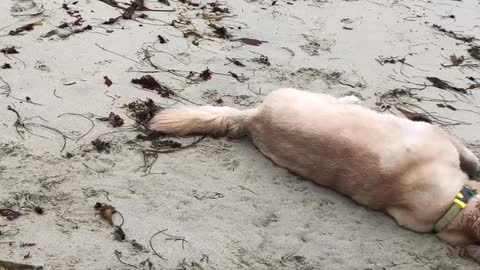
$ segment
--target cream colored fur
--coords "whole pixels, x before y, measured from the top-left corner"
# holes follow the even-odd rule
[[[354,97],[337,98],[327,95],[287,88],[273,91],[258,108],[243,111],[226,107],[180,107],[163,110],[152,119],[150,129],[173,135],[208,134],[219,136],[240,137],[248,134],[260,151],[278,165],[298,174],[319,184],[333,189],[372,209],[383,211],[394,218],[399,225],[418,232],[430,232],[436,222],[451,205],[453,199],[465,183],[474,188],[480,188],[479,183],[468,179],[478,170],[478,159],[462,143],[438,127],[424,122],[415,122],[388,114],[382,114],[356,104],[360,101]],[[471,256],[480,262],[480,219],[479,200],[474,198],[460,215],[456,217],[439,237],[453,245],[465,247]]]
[[[256,111],[255,109],[242,111],[232,108],[225,107],[203,106],[201,107],[180,107],[167,109],[156,115],[151,122],[150,128],[164,133],[180,135],[195,134],[207,134],[215,136],[228,136],[234,138],[245,136],[247,133],[247,126],[244,124],[247,123],[249,117],[253,115]]]

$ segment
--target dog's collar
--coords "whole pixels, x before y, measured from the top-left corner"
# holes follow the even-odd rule
[[[439,233],[443,231],[452,220],[467,206],[468,202],[478,194],[476,190],[474,190],[467,186],[463,186],[461,190],[456,196],[453,201],[452,205],[449,209],[436,223],[433,230],[435,233]]]

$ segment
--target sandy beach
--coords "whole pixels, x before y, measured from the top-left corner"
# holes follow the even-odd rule
[[[231,0],[227,1],[183,0],[116,1],[112,0],[2,0],[0,8],[0,269],[203,269],[357,269],[361,270],[402,269],[430,270],[477,269],[478,265],[431,234],[418,234],[401,228],[388,216],[365,208],[332,191],[309,182],[278,167],[259,153],[248,139],[151,137],[145,131],[145,124],[157,109],[182,104],[228,106],[244,109],[254,107],[271,91],[280,87],[291,87],[338,96],[357,95],[370,108],[441,126],[465,141],[476,154],[480,154],[479,134],[480,128],[480,2],[476,0],[371,0],[267,0]],[[2,261],[18,264],[9,268]]]

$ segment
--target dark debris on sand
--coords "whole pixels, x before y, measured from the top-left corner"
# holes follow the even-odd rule
[[[152,147],[156,149],[171,148],[181,148],[182,146],[182,144],[178,142],[171,140],[159,140],[157,139],[152,141]]]
[[[34,30],[34,27],[42,24],[41,20],[40,22],[36,22],[27,24],[17,28],[14,30],[9,31],[9,35],[13,36],[17,35],[26,31],[30,31]]]
[[[17,54],[19,53],[15,46],[9,46],[11,47],[6,47],[2,49],[0,49],[0,52],[6,54]]]
[[[112,127],[120,127],[124,125],[124,119],[122,118],[118,115],[112,112],[111,111],[108,117],[103,117],[97,118],[97,120],[102,121],[108,122]]]
[[[97,138],[98,139],[96,139],[90,142],[94,147],[97,152],[101,153],[103,152],[110,153],[111,147],[111,146],[110,142],[108,142],[101,140]]]
[[[441,26],[433,23],[432,28],[450,37],[464,42],[469,43],[473,42],[475,39],[475,37],[473,36],[468,36],[459,34],[454,32],[450,30],[447,30]]]
[[[123,105],[130,112],[129,116],[134,119],[137,125],[147,128],[148,124],[158,111],[162,109],[160,106],[156,105],[152,99],[148,99],[144,101],[139,100]]]
[[[0,216],[6,217],[8,220],[12,220],[16,219],[22,215],[20,212],[10,209],[0,208]]]
[[[104,76],[104,84],[108,87],[109,87],[114,83],[109,78],[108,76]]]
[[[450,90],[464,94],[466,94],[468,93],[466,89],[462,88],[456,87],[445,81],[436,77],[427,77],[426,79],[432,83],[434,87],[436,87],[443,90]]]
[[[480,61],[480,46],[473,46],[469,48],[468,51],[471,57],[479,61]]]
[[[205,81],[210,80],[212,77],[212,73],[208,68],[206,69],[199,74],[199,77]]]
[[[168,87],[164,85],[161,85],[155,78],[150,75],[145,75],[138,79],[133,79],[130,81],[134,84],[140,85],[143,88],[156,91],[160,96],[168,98],[168,97],[175,96],[175,93]]]

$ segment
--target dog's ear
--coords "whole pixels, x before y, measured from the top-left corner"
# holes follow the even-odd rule
[[[474,260],[479,263],[480,263],[480,246],[478,245],[470,245],[466,247],[467,254]]]

